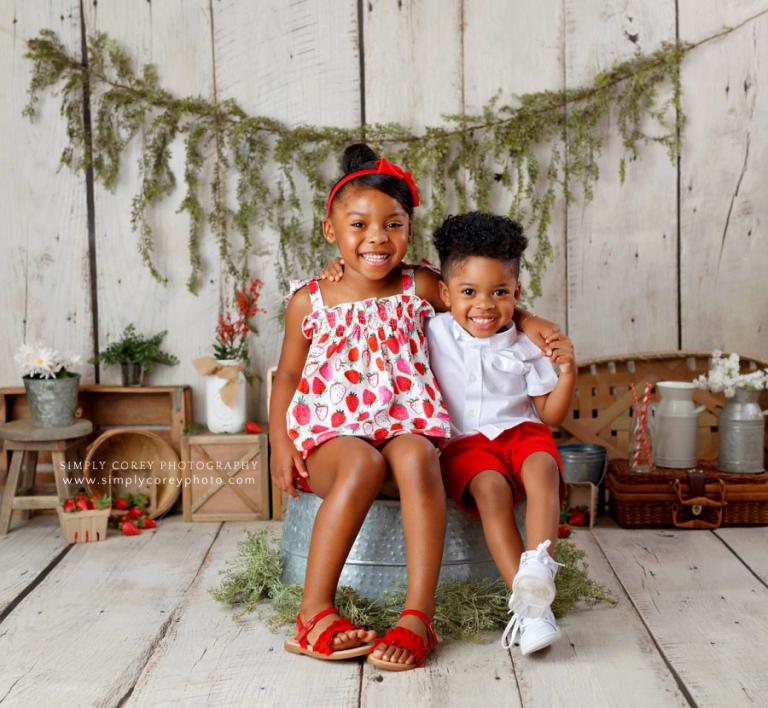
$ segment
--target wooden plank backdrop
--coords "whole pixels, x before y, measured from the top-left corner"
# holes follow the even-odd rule
[[[416,129],[440,123],[444,113],[476,112],[496,92],[506,101],[525,91],[576,86],[638,50],[650,52],[678,36],[692,42],[767,9],[765,0],[725,3],[708,0],[513,1],[471,0],[294,0],[162,2],[102,0],[82,3],[85,32],[104,31],[121,41],[136,61],[157,63],[162,84],[175,93],[237,99],[247,111],[268,115],[294,125],[309,123],[348,126],[396,120]],[[628,164],[625,185],[617,180],[621,146],[612,121],[604,127],[608,136],[600,162],[601,176],[593,203],[556,204],[550,235],[555,250],[535,310],[567,327],[581,358],[637,351],[722,348],[768,357],[763,320],[768,308],[768,290],[761,285],[768,244],[762,229],[768,207],[759,197],[766,182],[768,135],[763,127],[768,46],[768,14],[693,51],[684,62],[681,76],[688,123],[680,165],[670,164],[662,147],[643,145],[641,158]],[[8,98],[0,109],[0,123],[6,136],[0,180],[0,206],[7,217],[0,268],[2,282],[0,386],[19,382],[12,355],[23,340],[41,337],[61,348],[75,348],[86,358],[93,352],[92,291],[98,304],[97,333],[102,347],[132,321],[143,331],[169,330],[166,346],[183,360],[181,366],[158,369],[150,383],[191,383],[198,420],[202,413],[203,387],[190,359],[209,352],[219,304],[231,289],[206,226],[201,242],[206,268],[199,297],[188,294],[187,218],[175,213],[184,193],[181,183],[169,202],[149,213],[157,235],[156,263],[169,280],[167,289],[154,283],[141,262],[129,224],[131,199],[138,180],[136,144],[128,148],[115,194],[95,186],[95,252],[89,252],[85,180],[79,175],[55,168],[66,135],[54,100],[44,98],[39,122],[31,124],[21,116],[30,72],[23,41],[49,26],[73,49],[80,47],[80,3],[74,0],[28,3],[0,0],[0,80]],[[251,268],[265,281],[263,302],[268,309],[253,347],[254,372],[261,375],[277,360],[282,331],[276,316],[281,298],[276,279],[277,236],[268,228],[254,234]],[[251,415],[266,414],[265,386],[258,381],[251,391]],[[174,165],[181,166],[182,144],[174,145]],[[118,372],[104,368],[101,380],[113,381]],[[503,211],[509,200],[498,194],[494,207]],[[96,282],[90,280],[90,262],[95,262]],[[87,366],[84,379],[93,381],[94,371]]]

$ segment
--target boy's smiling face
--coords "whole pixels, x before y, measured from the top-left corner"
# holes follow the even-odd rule
[[[465,259],[453,262],[445,276],[445,280],[440,282],[440,295],[458,324],[474,337],[486,338],[495,334],[511,321],[520,291],[520,287],[517,276],[518,268],[514,262],[505,262],[497,259],[479,256],[470,256]]]

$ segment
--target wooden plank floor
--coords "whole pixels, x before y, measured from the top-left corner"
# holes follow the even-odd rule
[[[245,530],[266,527],[279,534],[277,522],[184,524],[179,516],[162,519],[157,531],[134,538],[109,537],[108,542],[75,546],[63,545],[55,516],[37,516],[27,523],[15,520],[12,532],[0,540],[0,705],[4,706],[130,706],[179,704],[186,706],[558,706],[587,704],[593,706],[766,706],[768,693],[768,528],[689,532],[622,530],[605,521],[593,530],[574,533],[574,541],[587,554],[591,575],[612,590],[619,603],[575,612],[562,619],[563,640],[551,648],[528,658],[500,649],[495,633],[482,642],[445,642],[429,657],[427,669],[401,674],[386,674],[360,662],[319,662],[282,651],[284,633],[271,633],[258,612],[239,618],[212,598],[209,592],[235,554]]]

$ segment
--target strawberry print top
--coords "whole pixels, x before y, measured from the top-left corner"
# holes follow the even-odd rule
[[[293,293],[306,284],[313,310],[302,322],[303,335],[311,342],[300,382],[288,408],[287,417],[288,434],[304,459],[320,444],[341,435],[351,435],[367,439],[376,444],[402,434],[418,434],[440,438],[450,437],[449,415],[430,368],[425,333],[425,320],[435,314],[431,305],[415,294],[413,270],[402,270],[403,293],[393,296],[369,299],[325,307],[317,279],[290,283]]]

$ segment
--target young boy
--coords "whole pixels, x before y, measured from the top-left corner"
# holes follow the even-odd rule
[[[550,645],[561,636],[550,607],[555,595],[554,579],[558,566],[546,550],[556,543],[560,505],[565,493],[557,448],[548,426],[559,424],[565,416],[575,388],[576,375],[572,343],[563,333],[551,338],[549,358],[515,327],[512,317],[520,291],[519,263],[527,242],[519,224],[505,217],[479,213],[449,217],[435,233],[434,240],[441,262],[440,294],[451,311],[436,316],[428,324],[430,363],[446,402],[452,425],[452,435],[440,459],[447,490],[460,508],[480,516],[487,545],[501,574],[512,591],[508,606],[514,614],[502,637],[502,645],[509,648],[519,631],[521,652],[526,655]],[[515,523],[514,505],[526,496],[526,551]],[[559,378],[552,365],[559,366]]]

